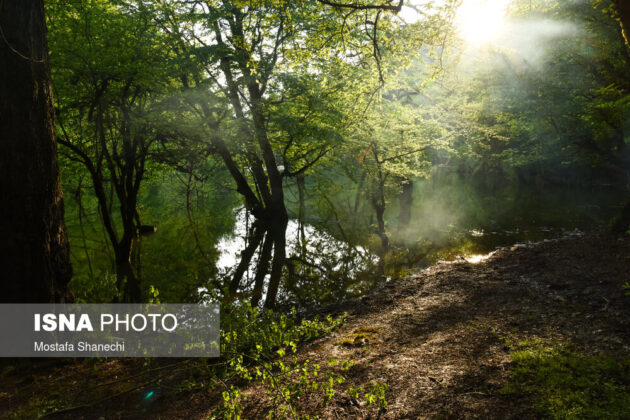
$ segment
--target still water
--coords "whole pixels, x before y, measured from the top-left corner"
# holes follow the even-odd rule
[[[376,277],[380,239],[376,233],[374,213],[366,196],[357,201],[356,184],[340,180],[336,194],[323,197],[316,184],[307,182],[306,218],[303,225],[291,219],[287,231],[287,255],[295,259],[291,270],[286,269],[280,299],[285,303],[305,307],[317,306],[364,294],[386,281],[409,275],[438,261],[486,254],[499,247],[554,238],[578,231],[588,231],[602,228],[618,213],[630,194],[610,187],[568,188],[564,186],[516,187],[506,181],[500,186],[496,182],[481,184],[452,176],[415,182],[410,222],[406,227],[398,224],[398,200],[395,196],[387,203],[386,224],[391,246],[388,256],[385,277]],[[158,226],[157,233],[142,240],[138,247],[137,269],[152,298],[165,302],[197,301],[203,289],[213,295],[227,283],[245,245],[247,226],[251,225],[236,193],[225,189],[208,188],[196,192],[189,203],[178,179],[157,180],[147,187],[140,204],[144,221]],[[113,252],[99,218],[95,199],[86,196],[80,206],[73,199],[66,202],[66,223],[72,248],[73,277],[71,286],[77,302],[108,302],[117,294]],[[290,214],[296,215],[296,193],[288,187],[286,199]],[[252,289],[254,259],[243,283],[243,291]]]
[[[367,244],[376,242],[368,239],[360,244],[350,244],[340,239],[338,233],[330,226],[307,223],[301,228],[297,220],[290,220],[287,231],[287,255],[300,255],[311,262],[314,267],[303,267],[297,278],[286,282],[278,300],[287,304],[302,307],[312,307],[340,301],[363,294],[382,283],[420,270],[439,261],[465,258],[476,262],[485,254],[502,247],[536,242],[603,228],[620,210],[625,197],[624,192],[606,187],[576,188],[489,188],[471,184],[423,182],[415,185],[411,224],[402,230],[397,228],[397,207],[395,202],[391,203],[388,215],[388,228],[393,246],[388,258],[390,266],[385,278],[378,278],[373,274],[378,258]],[[221,273],[227,277],[235,265],[245,244],[246,227],[252,222],[247,220],[246,212],[241,209],[236,214],[236,222],[234,231],[220,239],[218,246],[220,253],[217,265]],[[251,268],[247,278],[251,284],[254,272]]]

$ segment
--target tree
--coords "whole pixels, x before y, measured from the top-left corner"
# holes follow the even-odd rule
[[[624,35],[627,47],[630,48],[630,2],[627,0],[614,0],[615,10],[620,22],[621,27]],[[618,233],[625,232],[630,224],[630,200],[628,200],[619,216],[612,222],[611,230]]]
[[[220,158],[230,173],[247,210],[256,220],[247,246],[229,284],[229,291],[233,296],[241,287],[241,278],[261,243],[261,253],[257,263],[252,302],[256,305],[262,296],[264,282],[268,274],[269,280],[265,307],[274,307],[286,261],[286,230],[289,219],[285,203],[285,185],[288,180],[303,175],[317,164],[342,138],[342,134],[357,107],[350,106],[347,91],[359,97],[365,91],[374,90],[374,80],[348,77],[361,73],[373,51],[374,16],[382,12],[373,10],[330,13],[316,2],[214,1],[191,5],[187,2],[158,5],[156,14],[159,25],[176,39],[174,50],[182,61],[191,56],[204,66],[195,74],[188,74],[183,78],[185,90],[183,103],[191,108],[203,124],[212,153]],[[343,56],[351,49],[357,53],[351,60]]]
[[[160,36],[143,4],[99,1],[80,2],[72,5],[57,3],[50,4],[51,42],[53,47],[54,78],[59,97],[60,144],[65,147],[61,150],[69,159],[82,165],[90,177],[107,237],[113,248],[119,300],[136,303],[142,300],[143,289],[138,271],[138,257],[134,265],[133,255],[139,256],[140,230],[142,226],[141,214],[138,210],[138,197],[145,175],[167,127],[174,125],[171,114],[166,113],[160,102],[173,84],[168,72],[170,62]]]
[[[619,19],[621,27],[623,31],[625,39],[627,44],[630,45],[630,2],[627,0],[613,0],[613,5],[614,3],[616,13]]]
[[[389,92],[385,95],[390,98],[379,101],[366,121],[358,126],[352,141],[348,143],[350,153],[354,153],[364,175],[365,191],[361,192],[366,198],[374,212],[376,220],[375,232],[381,242],[376,253],[379,257],[378,272],[379,277],[385,275],[386,259],[391,247],[390,232],[386,225],[385,216],[389,201],[405,192],[411,194],[408,190],[414,179],[428,176],[431,164],[426,153],[430,150],[442,147],[440,140],[444,134],[441,129],[430,121],[425,121],[423,117],[423,109],[413,102],[405,104],[394,92]],[[403,224],[411,215],[405,213],[411,210],[404,207],[404,201],[411,198],[403,195],[403,205],[400,210]],[[405,232],[399,232],[403,237]]]
[[[588,3],[532,2],[525,1],[513,3],[513,19],[525,25],[535,17],[565,23],[556,23],[558,32],[541,33],[536,37],[527,35],[527,47],[480,49],[473,58],[462,58],[459,69],[450,79],[451,89],[458,92],[451,101],[459,108],[462,120],[471,120],[474,130],[461,130],[467,137],[465,143],[455,142],[454,146],[459,152],[469,149],[464,162],[468,167],[480,168],[495,175],[514,175],[522,182],[575,182],[581,174],[583,182],[596,183],[601,179],[621,185],[626,183],[628,154],[624,138],[624,123],[630,104],[628,93],[630,89],[627,69],[630,64],[619,26],[611,25],[610,18]],[[557,36],[568,31],[572,36]],[[456,104],[462,97],[466,99],[464,103]]]
[[[55,121],[48,62],[48,54],[43,1],[3,0],[0,4],[0,132],[3,149],[0,155],[0,192],[3,203],[0,208],[0,254],[5,262],[2,268],[0,302],[40,302],[63,301],[69,298],[67,286],[72,274],[67,237],[64,225],[64,211],[56,152]]]

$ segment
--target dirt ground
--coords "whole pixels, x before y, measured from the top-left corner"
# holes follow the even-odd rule
[[[536,418],[532,400],[526,396],[504,395],[498,392],[507,382],[511,360],[505,338],[520,339],[536,337],[557,342],[570,342],[586,353],[630,354],[630,296],[625,296],[621,285],[630,280],[630,239],[591,233],[586,236],[574,235],[541,243],[503,248],[488,256],[440,263],[409,278],[392,281],[362,299],[326,308],[323,313],[350,314],[341,328],[330,335],[311,342],[299,350],[299,357],[325,366],[331,357],[353,360],[354,364],[346,373],[347,386],[366,385],[374,381],[386,384],[388,407],[380,419],[467,418],[525,419]],[[126,360],[111,360],[91,365],[70,361],[61,366],[16,369],[4,373],[0,387],[0,417],[53,389],[72,394],[74,403],[85,407],[56,415],[50,418],[151,418],[206,419],[220,401],[217,391],[175,391],[168,388],[178,380],[178,362],[168,361],[147,374],[137,362]],[[341,395],[323,409],[306,397],[303,410],[311,415],[319,411],[321,418],[377,418],[376,412]],[[253,385],[249,390],[243,418],[266,418],[268,403],[261,388]],[[135,385],[137,389],[120,391],[118,379],[124,376],[131,377],[124,386]],[[162,383],[151,402],[145,402],[146,394],[158,383]],[[164,380],[155,381],[155,376],[165,373]],[[355,340],[357,331],[369,331]]]

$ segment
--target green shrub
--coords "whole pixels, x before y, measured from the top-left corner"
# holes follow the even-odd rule
[[[323,320],[318,319],[297,321],[295,310],[288,314],[277,314],[270,311],[260,311],[246,303],[239,303],[227,308],[222,327],[222,357],[228,362],[222,375],[224,379],[230,378],[243,387],[255,381],[263,385],[269,405],[268,418],[307,419],[317,417],[317,413],[302,413],[303,402],[307,397],[311,404],[315,400],[320,408],[324,407],[341,391],[346,379],[343,374],[354,365],[350,360],[329,359],[327,370],[307,359],[300,359],[297,355],[298,345],[330,333],[342,323],[345,316],[335,320],[330,316]],[[243,412],[244,395],[236,385],[222,382],[225,388],[222,394],[224,404],[214,413],[213,418],[239,419]],[[346,392],[358,403],[365,402],[365,407],[384,411],[388,408],[385,395],[387,385],[372,382],[367,388],[351,388]]]

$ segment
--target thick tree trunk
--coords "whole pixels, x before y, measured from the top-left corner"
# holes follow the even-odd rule
[[[137,215],[137,209],[135,195],[125,197],[127,201],[126,205],[121,205],[121,216],[123,220],[123,235],[119,244],[120,253],[117,253],[117,276],[122,274],[125,281],[123,296],[125,302],[136,303],[140,303],[142,298],[141,279],[138,272],[138,266],[134,267],[132,260],[132,255],[138,239],[138,229],[140,225],[139,219],[137,222],[138,226],[133,222]],[[118,199],[122,199],[120,193]]]
[[[0,302],[38,302],[63,301],[68,299],[67,285],[72,275],[67,237],[64,224],[64,211],[57,158],[55,121],[48,61],[43,0],[2,0],[0,4],[0,119],[0,142],[2,149],[0,156],[0,194],[2,201],[0,208],[0,254],[5,262],[2,267]]]

